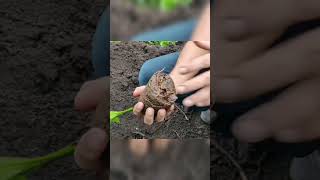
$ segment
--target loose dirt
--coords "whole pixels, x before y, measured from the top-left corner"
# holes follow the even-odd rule
[[[25,156],[32,157],[46,154],[68,145],[78,139],[89,127],[90,115],[76,112],[73,107],[73,100],[82,83],[90,78],[92,70],[90,61],[91,41],[99,16],[104,8],[104,1],[89,0],[71,0],[67,1],[47,0],[26,0],[22,1],[14,0],[6,1],[2,0],[0,4],[0,107],[0,156]],[[82,180],[94,178],[93,174],[79,169],[74,162],[72,157],[52,164],[31,176],[29,180],[51,180],[55,179],[64,180],[77,179]]]

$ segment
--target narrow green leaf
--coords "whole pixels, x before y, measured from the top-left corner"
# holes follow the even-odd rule
[[[133,110],[132,106],[131,108],[125,109],[127,110],[119,111],[110,111],[110,123],[114,123],[119,124],[120,122],[120,117],[125,114],[129,112],[132,112]]]
[[[0,180],[26,180],[25,175],[26,175],[42,167],[55,160],[68,156],[73,155],[75,148],[73,145],[71,145],[55,152],[49,154],[45,156],[33,158],[8,157],[0,157]]]
[[[11,180],[27,180],[27,177],[21,175],[17,175],[19,176],[16,176],[10,179]]]

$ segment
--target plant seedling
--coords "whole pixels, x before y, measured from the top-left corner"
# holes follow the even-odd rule
[[[41,157],[32,158],[12,157],[0,157],[0,180],[27,180],[27,175],[54,161],[68,156],[72,156],[73,155],[75,150],[75,146],[74,145],[70,145],[62,149],[52,153]]]
[[[164,47],[168,47],[173,45],[177,45],[175,44],[179,41],[148,41],[145,43],[152,45]]]
[[[140,6],[148,7],[161,10],[161,11],[168,12],[172,11],[178,8],[178,7],[182,7],[190,5],[192,2],[192,0],[132,0],[134,3]]]
[[[125,109],[127,110],[119,111],[110,111],[110,124],[114,123],[116,124],[120,124],[120,117],[125,114],[129,112],[132,112],[133,110],[132,106],[131,108]]]

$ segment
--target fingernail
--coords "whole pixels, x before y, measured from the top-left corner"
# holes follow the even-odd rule
[[[265,124],[260,121],[255,119],[239,119],[234,122],[232,126],[232,131],[235,137],[242,141],[252,143],[258,142],[263,140],[271,136],[271,132],[268,127],[264,125]]]
[[[180,67],[182,68],[179,68],[179,73],[184,74],[188,72],[188,69],[184,67]]]
[[[190,99],[187,99],[183,100],[183,102],[184,106],[188,106],[187,107],[193,106],[193,101],[190,100]]]
[[[142,102],[138,102],[137,106],[138,110],[142,110],[144,105],[143,104]]]

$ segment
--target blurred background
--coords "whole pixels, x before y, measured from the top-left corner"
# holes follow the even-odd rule
[[[111,29],[110,36],[111,40],[128,40],[133,36],[143,32],[166,26],[172,24],[192,19],[196,19],[199,15],[204,5],[209,0],[188,0],[160,1],[163,2],[171,2],[171,4],[161,3],[151,3],[157,1],[139,0],[114,0],[110,2],[111,16],[110,20],[111,25]]]
[[[135,139],[133,140],[115,140],[111,141],[110,158],[111,156],[110,165],[110,169],[111,173],[110,180],[188,180],[210,180],[210,152],[209,143],[207,140],[193,139],[180,141],[171,139],[169,140],[157,140]]]

